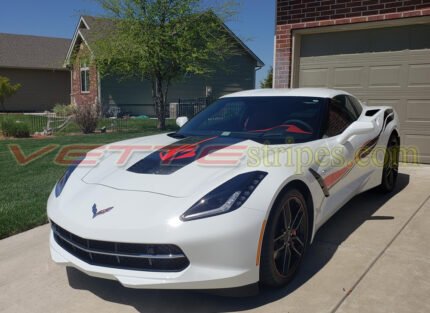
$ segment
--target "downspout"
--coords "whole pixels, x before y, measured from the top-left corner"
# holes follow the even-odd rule
[[[103,109],[103,105],[101,95],[101,82],[100,73],[101,72],[97,71],[97,90],[98,88],[97,93],[98,101],[100,105],[100,108]]]
[[[253,70],[255,70],[254,79],[254,87],[257,88],[256,82],[257,84],[256,79],[257,71],[261,70],[263,67],[264,66],[258,66]]]
[[[277,78],[276,71],[276,46],[277,48],[276,41],[277,23],[277,16],[278,0],[276,0],[275,7],[275,20],[274,39],[274,43],[273,67],[272,65],[273,73],[272,84],[272,88],[276,88],[276,76]]]
[[[73,87],[74,86],[73,81],[73,66],[70,65],[70,63],[66,63],[66,61],[63,66],[65,68],[69,70],[70,78],[70,93],[69,95],[70,99],[70,103],[68,103],[74,105],[77,103],[75,103]]]
[[[70,75],[70,102],[73,106],[74,105],[76,104],[74,100],[73,93],[74,95],[73,90],[73,68],[69,66],[66,67],[69,69]]]

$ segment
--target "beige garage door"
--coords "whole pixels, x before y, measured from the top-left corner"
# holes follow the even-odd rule
[[[302,37],[300,62],[299,83],[300,87],[326,87],[344,90],[353,94],[370,105],[389,105],[394,107],[400,116],[401,137],[403,146],[416,147],[419,153],[419,161],[423,163],[430,163],[430,25],[418,25],[414,26],[308,35]]]

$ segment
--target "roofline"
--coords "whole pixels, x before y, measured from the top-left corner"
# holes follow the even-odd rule
[[[29,70],[33,70],[52,71],[69,71],[67,68],[63,67],[52,68],[46,67],[25,67],[27,66],[22,67],[18,66],[4,66],[0,65],[0,69],[18,69]]]
[[[39,35],[27,34],[9,33],[0,32],[0,35],[20,36],[25,37],[31,37],[42,38],[51,39],[66,40],[70,40],[70,38],[60,37],[43,36]]]
[[[83,24],[84,23],[88,30],[90,29],[90,28],[89,24],[85,21],[85,16],[81,16],[78,26],[78,28],[82,20]]]
[[[81,16],[78,22],[70,45],[65,59],[64,62],[63,66],[66,67],[69,65],[70,65],[70,60],[72,52],[76,42],[79,31],[79,26],[81,22],[83,19],[83,17]]]
[[[248,47],[232,30],[223,22],[222,24],[231,36],[244,48],[257,63],[257,67],[261,68],[265,66],[265,63]]]
[[[92,52],[90,47],[87,41],[79,30],[79,25],[80,25],[82,21],[89,30],[90,28],[87,22],[85,21],[84,16],[81,16],[75,30],[75,32],[69,48],[67,53],[65,61],[63,66],[66,67],[70,65],[70,61],[73,51],[73,50],[75,46],[79,35],[85,43],[89,50]]]

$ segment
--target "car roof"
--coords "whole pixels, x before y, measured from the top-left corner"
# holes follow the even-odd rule
[[[258,89],[243,91],[238,92],[227,95],[221,98],[240,97],[311,97],[328,98],[332,98],[338,95],[342,94],[351,95],[344,91],[326,88],[294,88],[292,89]]]

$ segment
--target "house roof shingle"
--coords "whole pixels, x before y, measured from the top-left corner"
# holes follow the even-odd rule
[[[115,22],[112,20],[107,18],[88,16],[82,16],[83,21],[86,23],[89,28],[80,28],[79,30],[81,34],[85,39],[89,45],[93,44],[93,43],[107,35],[115,29]]]
[[[47,69],[66,70],[63,66],[71,40],[69,39],[22,35],[0,33],[0,67],[38,69]]]

